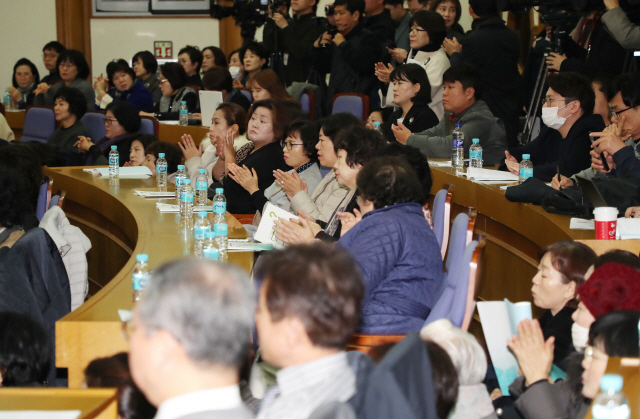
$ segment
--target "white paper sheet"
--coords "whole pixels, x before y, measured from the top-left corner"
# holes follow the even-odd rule
[[[617,224],[617,229],[616,236],[623,240],[634,239],[640,239],[640,218],[619,218]]]
[[[179,205],[173,204],[156,203],[156,207],[160,212],[167,213],[179,213]],[[206,206],[193,206],[193,212],[196,213],[200,211],[212,212],[213,210],[212,205]]]
[[[148,167],[144,166],[136,166],[132,167],[119,167],[119,179],[145,179],[151,176],[153,174]],[[90,173],[94,175],[94,176],[109,177],[109,167],[102,167],[100,168],[87,168],[82,170],[85,172]]]
[[[574,217],[570,219],[570,229],[583,230],[595,230],[595,221],[593,220],[588,220]]]
[[[0,419],[77,419],[81,414],[80,410],[51,411],[29,410],[23,410],[21,411],[0,411]]]
[[[284,243],[276,239],[275,234],[273,230],[274,222],[282,218],[288,219],[297,218],[297,216],[278,207],[268,202],[263,212],[262,218],[255,234],[254,239],[259,242],[272,244],[276,248],[284,248]]]
[[[452,165],[451,161],[433,161],[429,160],[428,162],[430,166],[437,167],[452,167]]]
[[[482,181],[504,181],[509,182],[518,181],[519,179],[518,175],[516,175],[510,172],[494,170],[478,168],[473,168],[469,167],[465,175],[469,178]]]
[[[138,190],[134,190],[134,195],[140,196],[140,197],[153,199],[170,198],[175,198],[175,192],[171,191],[152,191]]]

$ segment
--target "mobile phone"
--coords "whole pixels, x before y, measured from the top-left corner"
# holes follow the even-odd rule
[[[603,163],[604,168],[606,171],[610,171],[610,168],[605,157],[604,152],[600,152],[600,157]],[[596,138],[594,137],[590,137],[592,145]],[[589,132],[590,135],[593,132]]]

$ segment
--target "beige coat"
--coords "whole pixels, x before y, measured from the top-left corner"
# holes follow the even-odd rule
[[[332,169],[322,180],[315,189],[310,196],[304,190],[297,193],[291,198],[291,208],[295,214],[299,209],[318,220],[327,222],[349,191],[348,189],[340,187],[335,177],[335,173]]]

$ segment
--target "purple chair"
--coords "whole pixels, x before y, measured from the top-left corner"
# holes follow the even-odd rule
[[[334,96],[332,111],[333,114],[344,112],[350,113],[362,120],[365,121],[368,116],[369,110],[369,101],[367,96],[355,93],[341,93]]]
[[[444,262],[449,238],[449,237],[451,202],[454,185],[444,184],[442,189],[436,193],[433,204],[432,213],[433,228],[437,241],[441,248],[441,254]]]
[[[250,91],[249,90],[241,89],[240,88],[240,92],[251,102],[253,102],[253,99]]]
[[[320,165],[319,169],[323,178],[332,170],[332,168],[321,166]],[[308,191],[311,192],[313,191]]]
[[[141,125],[138,131],[139,133],[152,135],[158,137],[157,129],[158,131],[158,123],[157,119],[149,117],[141,117]]]
[[[48,177],[45,176],[41,185],[40,185],[36,209],[36,216],[40,222],[45,213],[48,208],[48,203],[50,199],[51,195],[52,181],[50,181]]]
[[[304,92],[300,97],[300,101],[302,110],[308,114],[311,121],[315,119],[315,97],[314,93],[309,91],[310,92]]]
[[[101,112],[97,112],[89,111],[81,118],[81,122],[91,133],[91,137],[94,143],[95,143],[106,136],[105,126],[104,122],[105,114]]]
[[[31,107],[26,112],[23,133],[20,141],[35,141],[43,143],[46,143],[48,139],[55,129],[55,113],[51,108],[41,107]]]

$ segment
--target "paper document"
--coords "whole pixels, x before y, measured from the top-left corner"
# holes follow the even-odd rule
[[[632,239],[640,239],[640,218],[619,218],[617,222],[617,228],[616,237],[623,240]]]
[[[428,162],[430,166],[437,167],[452,167],[452,165],[451,161],[435,161],[429,160]]]
[[[297,216],[274,205],[268,202],[264,209],[261,221],[255,234],[254,239],[262,243],[272,244],[276,248],[284,248],[284,243],[277,239],[276,240],[274,229],[273,231],[274,222],[282,218],[286,219],[297,218]]]
[[[144,166],[136,166],[132,167],[119,167],[119,179],[145,179],[152,175],[152,173],[148,167]],[[109,177],[109,167],[101,167],[99,168],[87,168],[82,170],[85,172],[90,173],[94,175],[94,176]]]
[[[532,319],[531,302],[510,303],[506,298],[504,301],[491,301],[485,302],[479,301],[477,305],[485,338],[493,366],[503,395],[509,395],[508,387],[518,375],[518,364],[516,358],[509,350],[507,346],[507,340],[517,333],[517,324],[525,318]]]
[[[588,220],[574,217],[570,219],[570,229],[583,230],[595,230],[595,221],[593,220]]]
[[[264,251],[273,250],[273,245],[268,243],[264,243],[250,242],[247,241],[243,242],[228,242],[228,251],[234,251],[238,252],[243,251]]]
[[[468,178],[483,181],[504,181],[509,182],[518,181],[519,179],[518,175],[516,175],[510,172],[494,170],[478,168],[471,168],[471,167],[467,169],[467,173],[465,174]]]
[[[171,191],[158,191],[138,190],[134,190],[134,195],[136,195],[145,198],[153,198],[157,199],[162,198],[175,198],[175,192]]]
[[[179,213],[179,205],[173,204],[156,203],[156,206],[159,211],[165,213]],[[214,210],[210,204],[209,206],[193,206],[193,212],[196,213],[200,211],[212,212]]]
[[[75,419],[81,416],[81,410],[67,410],[57,411],[35,410],[17,410],[13,411],[0,411],[0,419]]]

